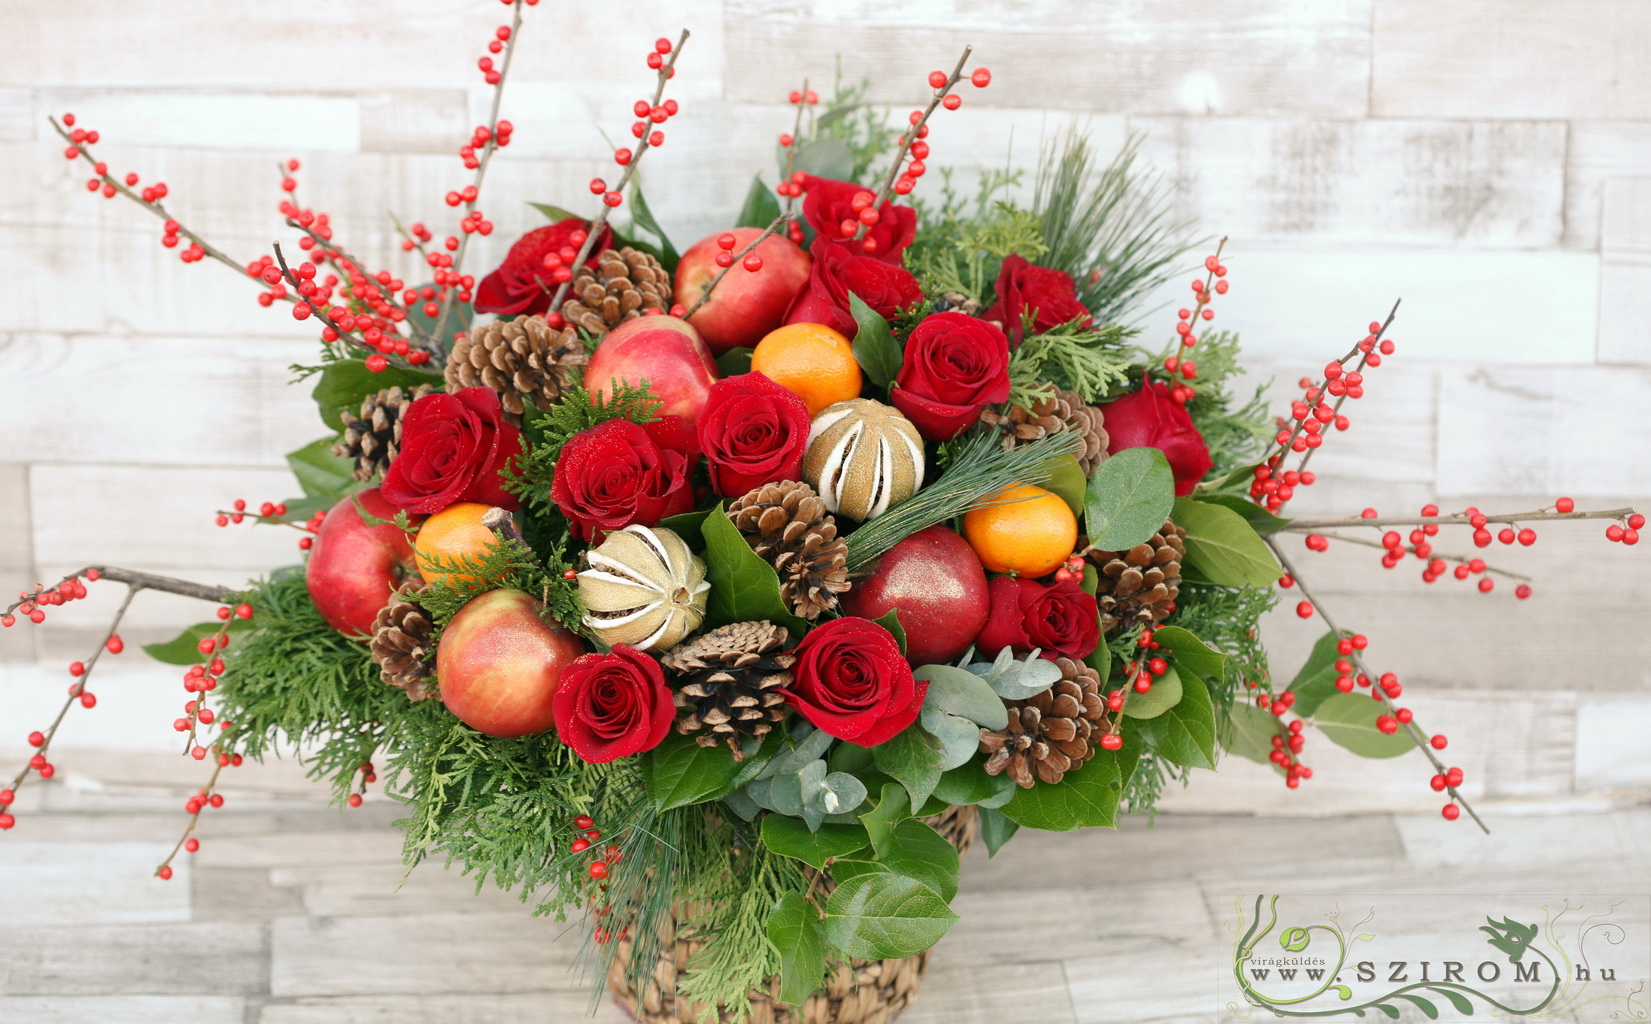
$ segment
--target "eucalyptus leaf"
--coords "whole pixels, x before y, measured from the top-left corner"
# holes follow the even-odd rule
[[[1122,551],[1149,540],[1170,518],[1174,499],[1174,475],[1163,452],[1150,446],[1120,450],[1099,464],[1089,481],[1085,509],[1085,523],[1091,543],[1099,551]]]
[[[913,671],[915,679],[929,682],[923,708],[931,708],[967,719],[985,728],[1002,729],[1008,725],[1007,710],[1002,700],[987,681],[975,673],[948,665],[924,665]]]
[[[1157,717],[1177,705],[1183,699],[1183,685],[1179,674],[1174,666],[1170,666],[1164,674],[1155,678],[1149,691],[1141,694],[1132,689],[1127,692],[1123,712],[1128,717],[1138,719],[1148,719]],[[1194,685],[1202,685],[1195,680]]]
[[[824,778],[821,789],[821,804],[828,818],[833,815],[851,815],[863,805],[868,794],[867,786],[854,775],[842,772],[831,772]]]
[[[802,817],[804,809],[802,778],[800,772],[775,776],[767,780],[768,784],[768,805],[772,810],[795,817]]]
[[[869,959],[887,959],[912,956],[934,946],[959,918],[931,887],[903,875],[874,871],[852,877],[840,884],[826,901],[826,916],[823,926],[826,939],[848,956]]]
[[[1312,721],[1330,741],[1363,757],[1386,758],[1401,756],[1417,747],[1408,730],[1401,728],[1390,734],[1381,732],[1376,726],[1376,718],[1386,712],[1382,704],[1361,694],[1335,693],[1319,703]]]
[[[1219,682],[1223,674],[1226,659],[1226,655],[1212,649],[1194,634],[1180,626],[1159,626],[1154,629],[1152,639],[1164,648],[1174,652],[1176,666],[1211,681]]]
[[[748,739],[742,744],[743,759],[739,762],[737,771],[730,785],[737,789],[762,776],[774,758],[782,752],[787,737],[782,729],[773,729],[768,732],[759,743]]]
[[[800,892],[786,892],[770,914],[766,926],[767,936],[780,955],[780,985],[779,1000],[799,1007],[823,984],[826,965],[825,940],[817,909]]]
[[[979,747],[980,727],[970,720],[932,706],[925,706],[921,711],[919,720],[922,727],[934,736],[940,744],[942,753],[940,768],[944,772],[957,768],[972,759]]]
[[[821,759],[810,762],[796,776],[801,805],[800,815],[810,830],[818,830],[822,825],[827,812],[822,799],[827,768],[825,760]]]
[[[1271,551],[1252,526],[1236,512],[1222,506],[1186,498],[1175,500],[1172,519],[1185,530],[1186,559],[1184,564],[1206,580],[1217,585],[1239,587],[1248,586],[1261,587],[1273,585],[1283,573]]]
[[[850,311],[857,325],[857,331],[853,341],[853,354],[867,377],[876,387],[887,388],[901,369],[902,353],[883,316],[871,308],[858,295],[849,292]]]
[[[723,802],[729,809],[743,820],[748,821],[752,820],[763,808],[750,794],[747,789],[742,788],[731,793],[723,798]]]
[[[1215,728],[1213,709],[1208,689],[1201,681],[1194,680],[1184,683],[1180,701],[1162,714],[1136,722],[1142,738],[1149,747],[1173,763],[1189,767],[1213,769],[1215,764],[1214,744]]]
[[[942,770],[943,757],[940,743],[916,723],[874,748],[874,760],[878,768],[905,786],[912,806],[920,806],[933,791]]]
[[[1045,691],[1061,678],[1060,670],[1052,661],[1041,657],[1035,652],[1023,659],[1015,659],[1012,650],[1006,646],[992,663],[978,662],[968,666],[968,671],[983,678],[990,688],[1000,697],[1006,700],[1025,700]]]
[[[773,190],[766,186],[759,174],[754,177],[746,195],[736,222],[736,227],[765,228],[780,216],[781,208]]]
[[[753,551],[719,505],[705,517],[701,526],[708,579],[712,585],[707,608],[707,628],[736,622],[766,619],[789,629],[796,639],[808,632],[808,625],[793,615],[781,596],[778,577],[773,567]]]
[[[1292,708],[1300,717],[1310,717],[1326,699],[1339,693],[1334,683],[1341,674],[1335,670],[1335,662],[1341,659],[1338,649],[1341,638],[1335,631],[1329,631],[1317,641],[1303,665],[1287,688],[1295,696]]]
[[[821,758],[832,743],[833,737],[822,730],[812,728],[805,725],[795,726],[791,739],[796,741],[794,746],[786,747],[783,742],[779,753],[760,777],[771,777],[783,774],[794,774],[800,772],[807,764]],[[796,731],[802,731],[801,739],[797,738]]]
[[[973,805],[984,808],[1000,807],[1012,797],[1015,786],[1011,778],[1005,773],[990,775],[986,773],[983,760],[973,757],[965,763],[945,772],[937,784],[934,795],[949,804],[958,806]]]

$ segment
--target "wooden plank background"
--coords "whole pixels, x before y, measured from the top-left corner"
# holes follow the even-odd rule
[[[868,76],[893,125],[926,96],[924,76],[972,43],[995,80],[934,123],[932,161],[969,177],[1007,162],[1030,169],[1043,138],[1079,124],[1109,148],[1138,130],[1148,159],[1178,186],[1176,211],[1228,236],[1232,287],[1214,324],[1243,331],[1256,380],[1274,377],[1279,400],[1403,296],[1396,356],[1372,377],[1352,430],[1314,462],[1322,483],[1296,503],[1300,513],[1413,510],[1425,501],[1530,509],[1566,492],[1586,502],[1651,502],[1651,328],[1651,103],[1643,55],[1651,50],[1651,6],[1632,0],[1540,5],[1526,0],[1184,0],[872,3],[868,0],[637,0],[618,19],[600,5],[546,5],[530,12],[503,112],[518,133],[491,168],[483,204],[500,229],[474,246],[468,269],[484,273],[536,218],[530,199],[589,209],[588,179],[612,173],[607,139],[625,136],[629,104],[652,84],[642,59],[655,36],[694,31],[672,91],[684,108],[643,173],[657,214],[680,246],[728,224],[754,172],[772,173],[773,138],[792,121],[784,94],[799,83]],[[341,240],[373,263],[418,275],[396,245],[386,212],[452,229],[442,193],[470,181],[454,152],[489,100],[474,62],[504,10],[495,0],[356,0],[304,8],[65,0],[0,5],[0,280],[0,588],[11,591],[94,558],[232,582],[295,559],[289,533],[213,529],[210,515],[227,500],[287,497],[280,455],[319,433],[285,368],[308,352],[312,331],[254,303],[256,288],[216,266],[181,266],[147,213],[87,194],[44,119],[74,109],[114,169],[168,182],[175,213],[242,260],[280,239],[276,161],[301,157],[301,201],[331,212]],[[1407,695],[1427,725],[1452,735],[1451,755],[1491,807],[1644,798],[1651,648],[1644,622],[1651,552],[1606,546],[1596,525],[1545,529],[1537,547],[1500,553],[1539,580],[1529,603],[1380,571],[1362,549],[1311,557],[1316,585],[1413,685]],[[1293,794],[1247,763],[1170,796],[1171,808],[1311,814],[1433,805],[1421,761],[1358,765],[1321,741],[1310,748],[1318,777]],[[0,748],[43,721],[112,594],[30,629],[0,633]],[[64,732],[62,761],[102,749],[169,748],[176,679],[129,656],[110,668],[104,706]],[[187,602],[143,599],[128,636],[150,640],[198,614]],[[304,972],[337,969],[320,957],[243,981],[297,994],[343,991]],[[1280,673],[1291,674],[1318,631],[1283,614],[1268,624]],[[154,996],[167,1014],[206,1004],[205,987]],[[228,924],[202,940],[235,954],[257,937]],[[300,998],[266,1019],[317,1021]],[[276,944],[313,945],[320,936],[276,929]],[[1149,337],[1171,333],[1162,308],[1144,319]],[[299,886],[316,899],[330,884],[320,876]]]

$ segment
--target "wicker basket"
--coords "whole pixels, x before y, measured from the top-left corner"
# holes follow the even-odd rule
[[[850,960],[849,969],[837,972],[799,1008],[778,1002],[779,978],[771,979],[766,988],[752,990],[750,1024],[890,1024],[914,997],[928,966],[928,950],[915,956],[889,960]],[[719,1007],[715,1014],[702,1004],[678,1004],[675,992],[697,943],[675,937],[674,922],[665,923],[660,958],[654,974],[654,984],[641,996],[627,983],[627,968],[633,951],[630,941],[619,943],[608,973],[608,988],[621,1008],[642,1024],[723,1024],[734,1019]],[[979,822],[975,807],[955,807],[926,820],[964,854],[973,843]]]

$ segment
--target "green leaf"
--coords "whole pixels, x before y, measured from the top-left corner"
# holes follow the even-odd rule
[[[880,798],[872,810],[858,816],[866,830],[873,849],[880,853],[889,848],[895,826],[901,821],[910,817],[911,805],[906,791],[900,784],[891,782],[882,787]]]
[[[904,629],[899,620],[897,608],[891,608],[888,612],[873,621],[887,630],[893,635],[903,655],[907,648],[907,637]]]
[[[752,550],[719,504],[704,520],[701,527],[706,549],[707,577],[712,585],[708,602],[706,627],[712,627],[735,622],[766,619],[789,628],[798,639],[808,631],[807,624],[793,615],[781,596],[778,578],[773,567]]]
[[[1289,524],[1290,520],[1277,516],[1251,501],[1238,495],[1200,492],[1196,500],[1225,507],[1237,513],[1243,518],[1261,535],[1269,535],[1277,532]]]
[[[1415,749],[1415,743],[1408,730],[1402,728],[1391,734],[1381,732],[1375,725],[1377,717],[1386,712],[1383,703],[1362,694],[1348,694],[1336,693],[1319,703],[1312,721],[1329,740],[1361,756],[1372,758],[1388,758],[1400,756]]]
[[[468,332],[474,320],[474,312],[471,302],[458,302],[456,294],[449,294],[449,301],[453,304],[443,329],[444,338],[439,339],[444,343],[450,342],[454,335],[460,332]],[[424,302],[415,302],[408,307],[408,320],[424,333],[434,336],[437,324],[441,317],[439,309],[436,317],[430,317],[423,312]],[[431,281],[414,287],[436,287]],[[436,294],[441,295],[439,287]]]
[[[1400,1016],[1400,1011],[1395,1007],[1385,1003],[1377,1003],[1374,1008],[1380,1011],[1391,1019],[1397,1020]]]
[[[341,412],[358,413],[364,398],[383,389],[398,385],[408,389],[426,383],[440,389],[445,384],[441,375],[391,365],[378,374],[367,369],[363,360],[347,359],[328,363],[321,373],[311,394],[316,403],[323,422],[336,432],[345,429]]]
[[[1283,573],[1272,553],[1261,538],[1243,517],[1228,508],[1187,498],[1177,498],[1170,517],[1186,531],[1186,564],[1210,583],[1226,586],[1272,586]]]
[[[1152,639],[1163,647],[1174,652],[1176,665],[1206,679],[1219,682],[1222,678],[1226,655],[1214,650],[1191,632],[1179,626],[1162,626],[1154,629]]]
[[[1001,810],[982,807],[979,811],[980,822],[979,833],[982,841],[987,848],[989,857],[993,856],[1018,832],[1020,825],[1006,816]]]
[[[1438,1010],[1435,1004],[1424,998],[1411,993],[1397,993],[1398,998],[1406,999],[1416,1005],[1429,1020],[1438,1020]]]
[[[1449,989],[1431,987],[1428,989],[1446,997],[1458,1012],[1469,1015],[1473,1014],[1473,1005],[1471,1001],[1460,994]]]
[[[247,620],[233,618],[227,621],[204,622],[188,627],[172,640],[143,646],[143,650],[151,657],[165,664],[190,666],[211,660],[199,651],[198,645],[203,640],[221,633],[235,633],[249,625]]]
[[[849,292],[850,310],[858,328],[853,343],[854,356],[870,381],[879,388],[887,388],[900,370],[903,356],[899,344],[895,341],[887,323],[881,315],[871,308],[857,295]]]
[[[1054,662],[1036,655],[1030,655],[1023,659],[1016,659],[1011,648],[1004,647],[993,662],[977,662],[969,665],[966,671],[981,677],[998,696],[1006,700],[1025,700],[1045,691],[1061,678],[1060,671]]]
[[[678,534],[695,553],[703,556],[705,549],[702,528],[710,510],[692,512],[683,513],[665,518],[658,523],[658,527],[668,529]]]
[[[1137,719],[1151,719],[1163,714],[1179,704],[1183,697],[1183,685],[1179,674],[1173,665],[1164,674],[1155,679],[1150,690],[1143,694],[1131,689],[1127,692],[1123,710],[1126,716]],[[1194,685],[1203,685],[1195,681]]]
[[[782,895],[769,917],[766,928],[768,937],[780,954],[781,963],[779,1000],[800,1007],[823,983],[826,964],[824,936],[816,907],[800,893],[788,892]]]
[[[719,378],[725,378],[743,375],[751,371],[751,363],[754,350],[750,348],[738,347],[728,350],[716,359],[717,373]]]
[[[1108,644],[1103,640],[1089,656],[1085,659],[1085,663],[1096,671],[1102,681],[1109,679],[1112,654]]]
[[[908,818],[895,826],[887,848],[877,859],[886,869],[921,882],[933,890],[949,903],[958,889],[959,855],[956,848],[927,823],[916,818]]]
[[[840,884],[826,902],[825,938],[846,955],[866,959],[889,959],[915,955],[934,946],[959,918],[933,889],[912,878],[883,872],[870,872],[853,877]]]
[[[1213,769],[1215,765],[1215,728],[1212,704],[1208,689],[1201,681],[1193,681],[1183,686],[1182,699],[1165,713],[1139,722],[1140,735],[1150,748],[1174,763],[1190,767]]]
[[[692,738],[671,733],[661,745],[643,755],[640,764],[645,789],[660,811],[716,799],[732,791],[732,783],[741,766],[726,747],[700,747]]]
[[[935,738],[941,750],[940,768],[942,773],[960,767],[969,761],[978,752],[980,727],[970,720],[927,705],[920,712],[919,723],[922,728]]]
[[[781,215],[781,208],[773,191],[763,183],[759,173],[753,179],[737,219],[736,227],[765,228]]]
[[[1046,465],[1047,479],[1040,485],[1063,499],[1077,518],[1084,516],[1086,509],[1086,490],[1088,482],[1076,457],[1063,454]]]
[[[1330,631],[1317,641],[1302,667],[1287,689],[1296,695],[1292,710],[1301,717],[1310,717],[1325,700],[1340,693],[1334,684],[1340,674],[1335,670],[1335,662],[1342,657],[1337,651],[1341,637],[1334,631]]]
[[[1122,450],[1103,461],[1089,480],[1085,510],[1085,524],[1092,544],[1097,550],[1122,551],[1149,540],[1170,518],[1174,500],[1174,475],[1162,451],[1147,446]]]
[[[842,139],[827,137],[796,143],[793,164],[794,170],[832,179],[846,181],[853,176],[854,158],[852,152]]]
[[[565,208],[556,205],[531,202],[530,205],[554,223],[570,219],[585,220],[585,218]]]
[[[1272,737],[1278,735],[1277,720],[1272,714],[1249,703],[1235,702],[1230,710],[1228,720],[1222,734],[1222,745],[1226,751],[1265,765],[1271,765]]]
[[[975,805],[985,808],[1000,807],[1012,797],[1015,786],[1007,774],[987,775],[983,761],[974,757],[962,765],[944,772],[936,786],[934,796],[954,806]]]
[[[921,805],[933,791],[942,772],[943,758],[941,745],[918,724],[914,724],[892,738],[873,748],[875,762],[878,768],[905,786],[913,808]]]
[[[765,817],[761,829],[762,840],[773,851],[802,861],[818,869],[825,869],[827,861],[842,857],[867,847],[871,840],[864,826],[856,824],[825,824],[817,831],[810,831],[804,823],[795,818],[771,814]]]
[[[661,262],[667,272],[673,272],[680,258],[647,204],[639,181],[634,181],[631,189],[632,217],[636,226],[648,232],[659,240],[662,257]]]
[[[1050,831],[1068,831],[1082,827],[1114,827],[1127,773],[1125,766],[1131,773],[1141,754],[1141,743],[1135,732],[1125,732],[1123,745],[1116,751],[1097,749],[1093,758],[1077,770],[1065,773],[1060,783],[1053,785],[1037,782],[1029,789],[1017,789],[1012,799],[1001,810],[1006,817],[1018,825]]]
[[[353,461],[331,453],[336,437],[320,438],[286,455],[285,459],[302,489],[306,497],[321,498],[335,502],[361,485],[353,478]]]
[[[745,758],[740,761],[735,775],[730,784],[735,789],[743,786],[762,776],[773,760],[783,752],[786,738],[784,730],[771,730],[753,750],[753,745],[748,739],[742,748]]]
[[[980,726],[991,729],[1004,729],[1008,723],[1007,710],[1002,700],[984,678],[967,670],[947,665],[925,665],[914,670],[913,675],[917,680],[925,680],[929,683],[924,706],[967,719]]]

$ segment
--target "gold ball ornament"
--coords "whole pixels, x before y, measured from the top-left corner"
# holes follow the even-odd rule
[[[822,496],[829,511],[861,522],[873,519],[914,495],[922,486],[925,468],[924,443],[915,426],[895,408],[869,399],[853,399],[831,405],[813,419],[803,466],[804,479]]]
[[[623,643],[647,652],[670,649],[698,628],[703,620],[710,590],[704,561],[694,555],[680,536],[671,530],[633,525],[607,535],[602,544],[586,552],[590,567],[578,574],[579,593],[589,611],[582,623],[607,645]]]

